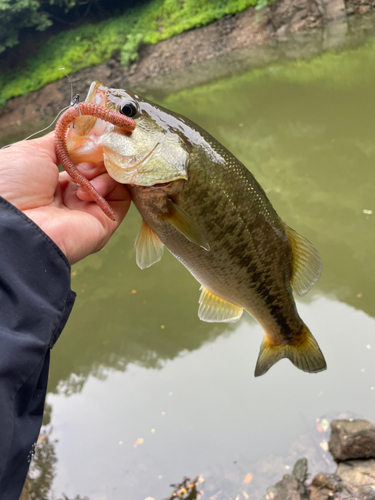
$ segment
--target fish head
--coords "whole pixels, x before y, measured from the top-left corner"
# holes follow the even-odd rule
[[[97,163],[103,161],[110,176],[120,183],[148,186],[170,182],[181,179],[187,179],[187,171],[189,152],[189,144],[185,139],[181,120],[169,112],[130,91],[108,88],[96,81],[91,84],[86,101],[97,104],[111,111],[121,113],[132,118],[137,123],[134,132],[127,132],[113,125],[93,116],[83,116],[75,119],[67,134],[67,145],[69,154],[74,164],[86,161]]]

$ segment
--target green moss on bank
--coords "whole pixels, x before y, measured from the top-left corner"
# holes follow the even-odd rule
[[[51,38],[38,53],[21,68],[0,74],[0,106],[10,98],[26,94],[39,89],[49,83],[61,79],[64,75],[58,68],[64,68],[67,73],[71,74],[88,67],[100,64],[110,57],[114,51],[120,51],[122,64],[127,65],[137,58],[138,50],[141,43],[156,43],[190,29],[208,24],[228,14],[236,14],[251,6],[263,7],[268,0],[152,0],[148,2],[131,9],[122,15],[94,25],[86,25],[74,30],[63,32]]]

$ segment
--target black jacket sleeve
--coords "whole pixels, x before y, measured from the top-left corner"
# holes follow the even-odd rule
[[[65,256],[47,235],[25,215],[0,196],[0,500],[18,500],[20,495],[41,425],[47,385],[49,362],[49,353],[66,323],[76,297],[70,288],[70,266]]]

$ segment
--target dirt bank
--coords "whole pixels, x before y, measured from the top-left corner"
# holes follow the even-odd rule
[[[324,50],[345,45],[346,35],[352,29],[354,14],[367,12],[375,7],[375,2],[363,0],[307,0],[281,0],[259,11],[251,8],[236,16],[228,16],[210,25],[183,33],[168,40],[141,48],[138,60],[127,71],[122,67],[116,54],[104,64],[84,70],[71,76],[75,93],[85,95],[91,82],[96,79],[109,86],[128,88],[152,94],[167,93],[215,79],[229,74],[233,74],[283,58],[310,57]],[[66,79],[48,85],[40,90],[9,101],[0,116],[0,132],[4,137],[23,124],[35,124],[35,130],[44,117],[52,115],[70,103],[70,87]],[[360,33],[365,33],[366,27],[373,26],[375,22],[365,19],[361,24]]]

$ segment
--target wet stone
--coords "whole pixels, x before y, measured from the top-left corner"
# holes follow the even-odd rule
[[[307,475],[307,458],[302,458],[296,462],[293,471],[291,475],[288,474],[284,475],[283,479],[267,489],[265,500],[305,500],[309,499],[307,490],[303,483],[306,479]]]
[[[304,483],[306,480],[308,476],[308,462],[306,457],[300,459],[295,463],[292,474],[300,483]]]
[[[344,485],[342,479],[338,475],[334,474],[328,474],[318,473],[314,478],[309,489],[310,493],[310,500],[326,500],[335,498],[335,499],[339,498],[337,494],[342,492],[349,493]]]
[[[335,473],[340,476],[344,482],[344,483],[348,485],[352,491],[358,495],[358,491],[362,491],[368,495],[371,494],[374,496],[370,497],[375,499],[375,459],[370,459],[366,460],[353,460],[340,463]]]
[[[336,420],[331,422],[331,436],[329,444],[330,450],[335,460],[339,462],[335,473],[318,473],[313,479],[309,487],[306,486],[307,470],[308,465],[306,458],[298,460],[291,475],[285,475],[283,479],[269,488],[264,500],[325,500],[375,500],[375,426],[366,420]]]
[[[361,420],[334,420],[331,424],[331,435],[329,443],[329,449],[334,459],[339,462],[351,459],[371,458],[375,458],[375,426],[366,420]]]
[[[301,500],[307,498],[307,496],[301,496],[301,485],[297,479],[290,475],[286,474],[281,481],[278,482],[274,485],[267,489],[265,500]]]

